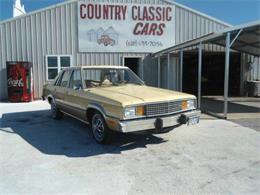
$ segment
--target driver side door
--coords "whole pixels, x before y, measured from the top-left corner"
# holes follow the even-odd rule
[[[81,119],[84,120],[86,119],[86,114],[87,102],[83,88],[82,80],[81,75],[81,71],[80,69],[76,69],[72,71],[71,77],[69,83],[66,99],[66,101],[69,107],[69,114],[71,114],[76,117]]]

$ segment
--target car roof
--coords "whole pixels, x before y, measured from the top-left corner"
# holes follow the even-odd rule
[[[65,68],[64,69],[64,70],[79,69],[128,69],[128,67],[122,66],[106,65],[94,65],[88,66],[82,65],[84,66],[76,66]]]
[[[126,69],[129,67],[121,66],[107,65],[94,65],[90,66],[80,66],[84,69],[101,69],[99,68],[106,69]]]

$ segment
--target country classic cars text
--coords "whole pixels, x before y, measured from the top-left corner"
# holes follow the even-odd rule
[[[133,29],[133,35],[149,35],[162,36],[166,27],[167,22],[172,22],[172,11],[173,13],[172,7],[168,6],[151,5],[145,4],[147,5],[125,4],[127,5],[111,4],[102,4],[84,3],[79,4],[79,11],[80,11],[79,15],[81,19],[92,20],[106,20],[104,21],[113,20],[122,21],[131,19],[131,20],[136,22],[135,26]]]

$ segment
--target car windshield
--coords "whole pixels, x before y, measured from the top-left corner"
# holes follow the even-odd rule
[[[112,86],[116,86],[120,85],[129,84],[143,85],[144,83],[138,76],[129,69],[116,69],[110,68],[112,69],[104,68],[89,69],[85,68],[87,69],[83,69],[83,79],[85,82],[87,88],[97,87]]]

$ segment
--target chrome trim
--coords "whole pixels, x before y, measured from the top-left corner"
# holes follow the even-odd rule
[[[77,117],[62,110],[60,110],[61,112],[67,115],[80,121],[84,123],[89,125],[89,122],[85,121],[84,120]]]
[[[126,117],[122,118],[125,120],[138,119],[149,117],[164,116],[173,114],[177,114],[181,112],[191,111],[197,109],[197,108],[196,104],[197,100],[196,98],[180,98],[180,99],[164,101],[152,102],[148,103],[144,103],[129,105],[123,108],[123,113],[125,110],[125,108],[141,106],[144,106],[145,108],[145,115],[141,116],[137,116],[130,118],[124,118]],[[168,103],[181,101],[185,101],[186,99],[186,101],[190,100],[194,100],[195,107],[191,108],[188,108],[184,110],[174,111],[176,112],[170,112],[159,114],[151,115],[147,115],[146,111],[147,107],[147,106],[155,104]]]
[[[159,102],[161,103],[155,102],[156,103],[147,104],[145,110],[146,108],[146,116],[149,117],[158,116],[169,115],[178,113],[182,112],[189,111],[196,109],[194,106],[190,108],[184,109],[182,109],[182,101],[186,101],[193,100],[195,105],[195,103],[196,99],[180,99],[182,100],[171,101]],[[150,114],[148,113],[148,109],[150,109]],[[150,107],[155,107],[153,108],[148,108]],[[161,109],[161,114],[160,112]],[[156,113],[157,112],[159,113]]]
[[[179,100],[181,101],[176,101],[166,102],[150,104],[146,105],[146,116],[156,116],[164,114],[174,113],[182,110],[182,102],[185,100]]]
[[[198,117],[200,118],[201,111],[199,110],[193,110],[195,111],[190,111],[173,115],[162,117],[156,117],[144,119],[131,120],[125,121],[120,121],[119,124],[119,131],[126,133],[130,132],[134,132],[147,130],[151,130],[155,129],[155,121],[157,118],[161,118],[163,121],[163,128],[175,126],[180,124],[179,119],[181,115],[184,115],[188,117]]]
[[[195,98],[179,98],[181,99],[166,100],[152,102],[148,102],[147,104],[147,102],[143,103],[133,104],[125,106],[125,107],[140,106],[145,106],[151,104],[160,103],[164,103],[177,101],[188,100],[192,100],[197,101],[197,99]]]
[[[187,109],[174,112],[161,114],[157,115],[151,115],[147,116],[146,114],[146,117],[157,117],[166,116],[174,114],[178,114],[184,112],[191,111],[195,109],[195,108],[191,109]]]

